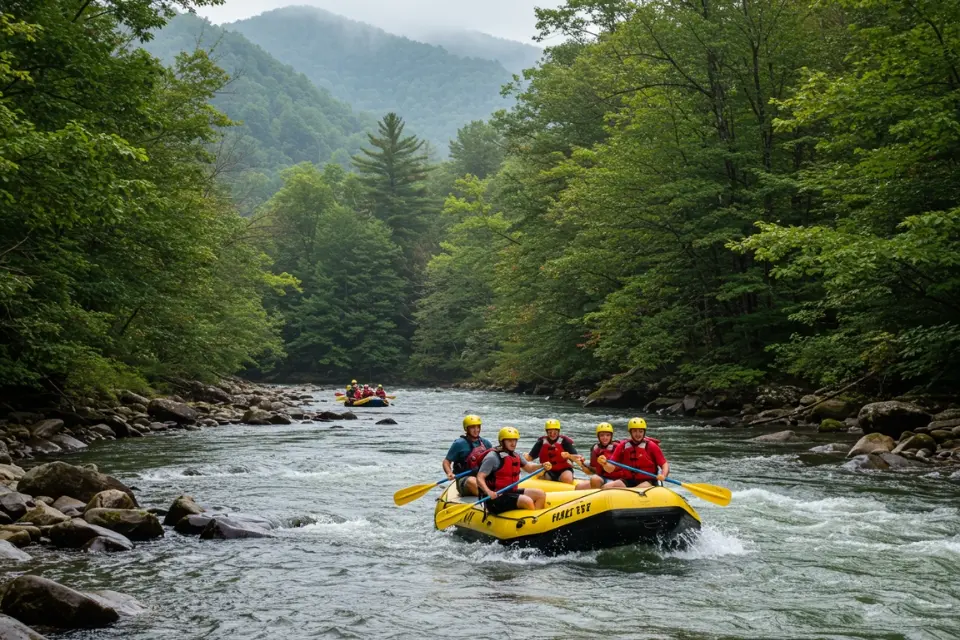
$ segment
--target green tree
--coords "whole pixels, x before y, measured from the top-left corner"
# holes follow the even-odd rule
[[[378,135],[368,134],[370,148],[361,149],[361,155],[354,156],[353,162],[367,190],[368,206],[373,215],[387,224],[407,257],[411,275],[418,273],[421,265],[425,263],[424,246],[424,235],[429,226],[427,208],[427,192],[424,182],[428,172],[427,160],[421,152],[424,142],[413,135],[404,136],[404,122],[397,114],[390,112],[378,124]]]
[[[280,366],[284,372],[312,373],[332,379],[353,375],[370,376],[395,373],[408,352],[406,341],[398,329],[405,295],[404,281],[396,274],[402,262],[402,255],[384,222],[345,207],[356,187],[353,178],[336,165],[330,165],[321,172],[313,164],[301,164],[282,173],[284,185],[266,205],[265,221],[270,231],[270,253],[275,256],[275,269],[292,272],[300,282],[300,292],[274,297],[272,304],[285,319],[284,334],[288,356]]]
[[[451,162],[454,173],[458,176],[472,175],[481,179],[485,179],[496,172],[502,163],[504,156],[504,143],[502,137],[494,126],[482,121],[474,121],[459,129],[456,138],[450,142],[450,150]]]

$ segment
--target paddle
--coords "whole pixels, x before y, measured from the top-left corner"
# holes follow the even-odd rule
[[[444,529],[454,524],[468,511],[478,504],[481,504],[491,498],[487,496],[473,503],[462,504],[447,508],[441,511],[436,515],[435,522],[436,528],[440,530]],[[522,477],[515,482],[497,491],[498,496],[527,480],[534,477],[542,472],[542,469]]]
[[[690,484],[681,482],[668,477],[664,480],[680,486],[686,489],[696,496],[704,500],[723,506],[727,506],[731,500],[731,493],[729,489],[722,487],[706,484]],[[608,463],[635,473],[643,474],[653,478],[657,478],[656,474],[651,473],[628,466],[608,459]]]
[[[416,500],[425,495],[432,489],[437,486],[449,481],[446,477],[437,482],[425,484],[414,485],[398,491],[394,494],[394,501],[397,506],[401,506]],[[454,476],[455,480],[471,474],[474,470],[467,470]]]

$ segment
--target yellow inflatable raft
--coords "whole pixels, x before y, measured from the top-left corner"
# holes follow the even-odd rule
[[[467,511],[455,525],[458,534],[472,540],[498,541],[503,544],[531,547],[553,553],[592,550],[641,543],[654,543],[670,547],[684,545],[690,538],[684,534],[700,530],[700,517],[684,498],[667,488],[587,490],[576,491],[573,484],[548,481],[535,478],[522,483],[520,487],[541,488],[547,493],[546,507],[541,510],[513,510],[497,515],[487,514],[482,503]],[[435,515],[445,508],[476,501],[475,497],[461,497],[454,483],[438,498]]]

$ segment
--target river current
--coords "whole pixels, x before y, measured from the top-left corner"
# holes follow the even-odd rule
[[[682,552],[640,546],[556,556],[463,540],[432,528],[435,493],[399,509],[391,500],[397,488],[441,479],[440,462],[467,412],[482,415],[488,439],[505,423],[519,427],[522,450],[543,432],[543,420],[555,416],[584,452],[594,442],[593,427],[602,420],[613,421],[621,438],[629,410],[584,409],[575,403],[488,392],[400,390],[395,407],[357,410],[359,421],[271,426],[234,426],[99,444],[69,459],[73,464],[92,462],[136,488],[142,504],[166,507],[179,494],[188,493],[204,505],[267,517],[279,527],[270,539],[202,542],[173,532],[130,553],[95,555],[31,548],[34,560],[21,567],[80,589],[111,589],[135,596],[151,611],[103,630],[74,632],[57,637],[100,639],[449,638],[457,637],[550,638],[960,638],[960,483],[941,474],[852,473],[839,468],[843,457],[808,453],[812,446],[832,441],[853,442],[853,436],[813,437],[803,444],[775,445],[746,442],[759,431],[701,428],[689,420],[649,417],[650,434],[660,439],[676,479],[730,487],[733,503],[724,509],[686,495],[705,523],[698,540]],[[312,408],[337,410],[331,392],[323,392]],[[398,426],[375,426],[383,417],[394,417]]]

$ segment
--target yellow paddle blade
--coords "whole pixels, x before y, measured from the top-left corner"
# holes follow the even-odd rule
[[[463,504],[447,508],[441,511],[436,515],[435,522],[436,528],[440,530],[445,529],[453,525],[461,519],[463,515],[473,508],[474,504]]]
[[[398,397],[395,395],[387,395],[386,398],[391,399],[395,399]]]
[[[726,488],[707,484],[692,484],[682,483],[681,486],[689,491],[696,496],[706,501],[723,506],[727,506],[731,501],[732,495],[730,490]]]
[[[425,495],[432,489],[438,485],[435,483],[415,485],[397,491],[394,495],[394,501],[397,506],[401,506],[416,500]]]
[[[345,402],[346,398],[342,396],[338,397],[336,397],[336,401],[339,402]]]

